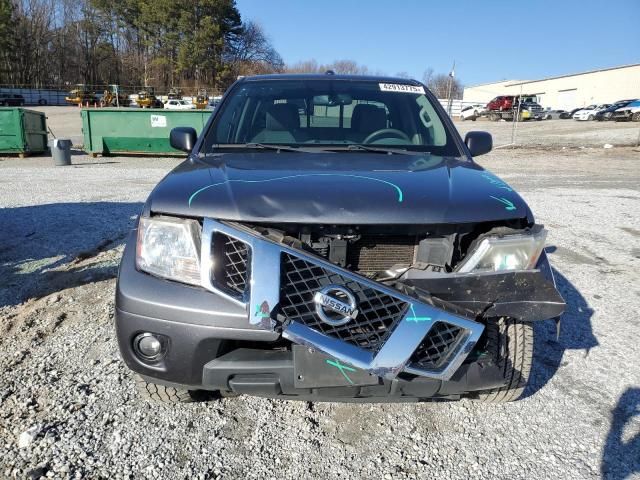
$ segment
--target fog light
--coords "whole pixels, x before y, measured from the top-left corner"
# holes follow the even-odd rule
[[[137,335],[134,339],[133,344],[133,348],[136,354],[142,359],[148,361],[155,361],[161,358],[164,354],[165,349],[164,347],[165,343],[161,337],[148,332]]]

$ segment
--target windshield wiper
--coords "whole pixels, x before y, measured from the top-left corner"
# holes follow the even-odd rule
[[[404,149],[396,148],[373,147],[361,144],[351,144],[344,147],[333,147],[327,150],[341,151],[339,150],[354,151],[365,151],[384,154],[397,154],[404,155],[423,156],[430,155],[430,152],[426,151],[416,151]]]
[[[295,146],[275,144],[269,144],[259,143],[249,142],[251,143],[227,144],[217,144],[213,146],[216,148],[235,148],[244,149],[242,148],[251,149],[267,150],[286,151],[292,152],[313,153],[321,153],[324,151],[320,149],[310,149],[302,148]]]

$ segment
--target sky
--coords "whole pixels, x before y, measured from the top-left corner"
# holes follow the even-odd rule
[[[286,63],[290,64],[313,58],[323,65],[338,59],[352,59],[374,71],[392,75],[406,71],[411,77],[421,80],[426,69],[430,67],[437,73],[448,73],[455,59],[456,75],[465,86],[506,79],[528,80],[640,62],[640,0],[494,0],[490,1],[462,0],[456,1],[382,0],[235,0],[244,21],[253,20],[261,25]]]

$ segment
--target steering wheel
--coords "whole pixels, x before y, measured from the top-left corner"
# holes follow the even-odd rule
[[[403,132],[399,130],[390,128],[384,128],[371,133],[364,139],[362,143],[365,144],[372,143],[380,138],[393,137],[401,139],[411,143],[410,138]]]

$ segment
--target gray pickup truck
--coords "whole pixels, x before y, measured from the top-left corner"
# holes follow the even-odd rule
[[[414,401],[470,397],[493,402],[517,400],[529,380],[533,353],[533,322],[559,318],[565,307],[544,250],[546,231],[534,221],[533,213],[513,188],[474,162],[473,157],[491,151],[492,137],[484,132],[468,132],[464,143],[434,96],[419,82],[398,78],[327,75],[273,75],[242,78],[230,88],[199,137],[190,127],[171,131],[171,145],[190,155],[154,188],[127,243],[120,268],[116,297],[116,328],[121,355],[136,375],[141,394],[165,402],[192,401],[206,391],[226,395],[246,394],[313,401]]]

